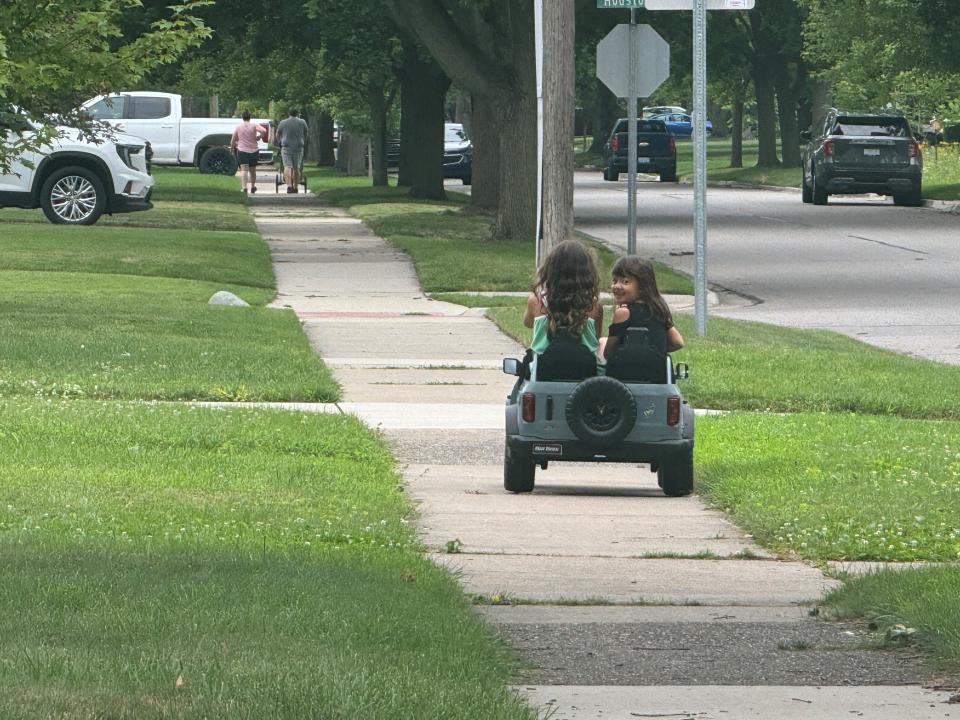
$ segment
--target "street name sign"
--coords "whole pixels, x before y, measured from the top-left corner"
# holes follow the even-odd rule
[[[631,50],[630,46],[631,30],[630,24],[619,24],[604,37],[597,46],[597,77],[619,98],[628,98],[631,72],[636,73],[636,96],[649,97],[669,76],[670,56],[669,45],[650,25],[635,25],[632,33],[634,66],[630,65]]]
[[[705,4],[707,10],[749,10],[755,8],[755,0],[706,0]],[[644,7],[648,10],[684,10],[689,11],[693,10],[693,0],[645,0]]]
[[[644,0],[596,0],[596,7],[599,9],[611,8],[612,9],[644,9]]]

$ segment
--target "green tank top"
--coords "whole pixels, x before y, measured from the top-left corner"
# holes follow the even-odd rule
[[[545,314],[534,318],[533,335],[531,346],[531,350],[536,354],[542,354],[548,344],[548,318]],[[581,335],[581,341],[583,345],[592,352],[596,353],[599,344],[596,333],[595,322],[589,317]]]

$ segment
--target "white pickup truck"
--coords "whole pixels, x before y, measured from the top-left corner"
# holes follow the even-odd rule
[[[143,138],[149,142],[152,150],[152,162],[161,165],[191,165],[206,173],[235,174],[238,162],[228,147],[234,129],[242,121],[238,118],[196,118],[183,116],[182,96],[175,94],[145,91],[132,91],[98,96],[83,103],[82,108],[91,117],[109,124],[127,134]],[[260,143],[260,162],[272,162],[272,152],[267,144]],[[270,120],[258,119],[253,122],[267,126]]]

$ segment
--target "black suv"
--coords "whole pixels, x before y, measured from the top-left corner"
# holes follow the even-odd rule
[[[803,157],[803,175],[802,198],[804,203],[826,204],[829,195],[834,193],[853,194],[874,193],[893,196],[896,205],[922,205],[922,152],[906,118],[896,115],[845,113],[830,109],[816,135],[811,131],[803,131],[800,138],[808,142]]]

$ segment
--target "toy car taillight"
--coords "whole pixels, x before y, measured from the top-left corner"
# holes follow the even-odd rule
[[[536,396],[532,393],[524,393],[521,398],[522,408],[522,418],[524,422],[534,422],[536,414]]]
[[[667,426],[674,426],[678,424],[680,419],[681,405],[681,400],[679,396],[671,396],[667,398]]]

